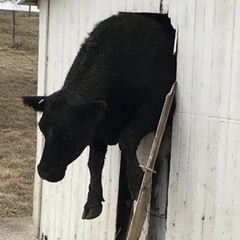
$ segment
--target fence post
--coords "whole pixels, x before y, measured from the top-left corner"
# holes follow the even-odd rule
[[[12,39],[14,45],[15,43],[15,32],[16,28],[15,30],[16,23],[15,12],[13,9],[12,14],[12,28],[13,26],[12,33]]]
[[[31,16],[31,5],[29,5],[28,17],[30,18]]]

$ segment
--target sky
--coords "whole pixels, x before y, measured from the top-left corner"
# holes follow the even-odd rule
[[[0,3],[0,10],[9,10],[24,11],[28,11],[29,9],[29,7],[24,5],[22,5],[12,4],[11,2],[8,2],[4,3]],[[32,6],[31,9],[32,12],[38,12],[38,8],[36,6]]]

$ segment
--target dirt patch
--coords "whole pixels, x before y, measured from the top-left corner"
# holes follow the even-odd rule
[[[6,12],[0,11],[0,164],[0,217],[17,217],[30,216],[32,212],[33,181],[34,173],[36,145],[36,114],[28,108],[24,107],[21,100],[21,96],[36,94],[37,88],[37,60],[38,38],[38,17],[36,14],[30,18],[24,13],[16,13],[16,34],[15,43],[13,43],[12,32],[12,17],[11,12]]]

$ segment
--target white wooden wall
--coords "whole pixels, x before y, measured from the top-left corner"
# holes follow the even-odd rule
[[[45,240],[46,235],[48,240],[109,240],[114,239],[116,220],[116,212],[118,192],[118,182],[120,159],[120,155],[117,146],[109,148],[103,174],[104,202],[103,211],[100,217],[94,220],[88,221],[81,219],[83,208],[86,201],[89,181],[89,175],[87,167],[88,149],[68,168],[66,176],[64,180],[57,184],[53,184],[40,180],[36,175],[34,199],[34,215],[35,223],[39,226],[38,233]],[[96,23],[119,11],[159,12],[160,0],[143,1],[137,0],[120,1],[112,0],[40,0],[40,38],[39,61],[39,82],[38,95],[50,94],[61,87],[68,71],[79,49],[80,45]],[[43,139],[41,133],[38,131],[38,148],[37,157],[39,162],[42,153]]]
[[[169,195],[168,209],[167,240],[236,240],[240,239],[240,106],[240,0],[164,0],[165,7],[169,12],[173,25],[178,29],[178,68],[177,79],[178,83],[177,98],[177,110],[174,123]]]
[[[240,173],[240,163],[238,159],[240,155],[240,109],[237,105],[240,101],[240,13],[240,0],[164,0],[165,8],[169,13],[174,26],[178,31],[178,74],[177,109],[174,122],[173,141],[168,204],[167,240],[240,240]],[[89,178],[86,165],[87,157],[87,151],[69,168],[66,179],[58,184],[43,183],[41,189],[41,181],[36,181],[35,200],[35,220],[40,219],[40,233],[48,236],[48,240],[63,239],[69,240],[74,239],[114,239],[117,195],[119,160],[119,151],[115,148],[108,152],[111,159],[107,158],[103,176],[105,201],[102,216],[94,221],[81,221],[81,214],[86,198],[87,187]],[[133,0],[129,1],[104,0],[100,1],[94,0],[51,0],[48,11],[48,0],[41,0],[40,9],[40,25],[39,94],[50,93],[60,88],[81,43],[96,22],[118,11],[134,11],[159,12],[159,1]],[[39,132],[38,137],[38,159],[41,154],[42,138]]]

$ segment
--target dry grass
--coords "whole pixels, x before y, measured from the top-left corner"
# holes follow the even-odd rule
[[[36,93],[37,73],[37,56],[38,34],[38,16],[29,18],[24,14],[16,13],[16,41],[14,45],[12,42],[12,25],[11,12],[8,13],[0,12],[0,217],[13,217],[28,216],[32,214],[32,205],[33,183],[35,155],[36,135],[36,115],[22,104],[21,96],[34,94]]]

